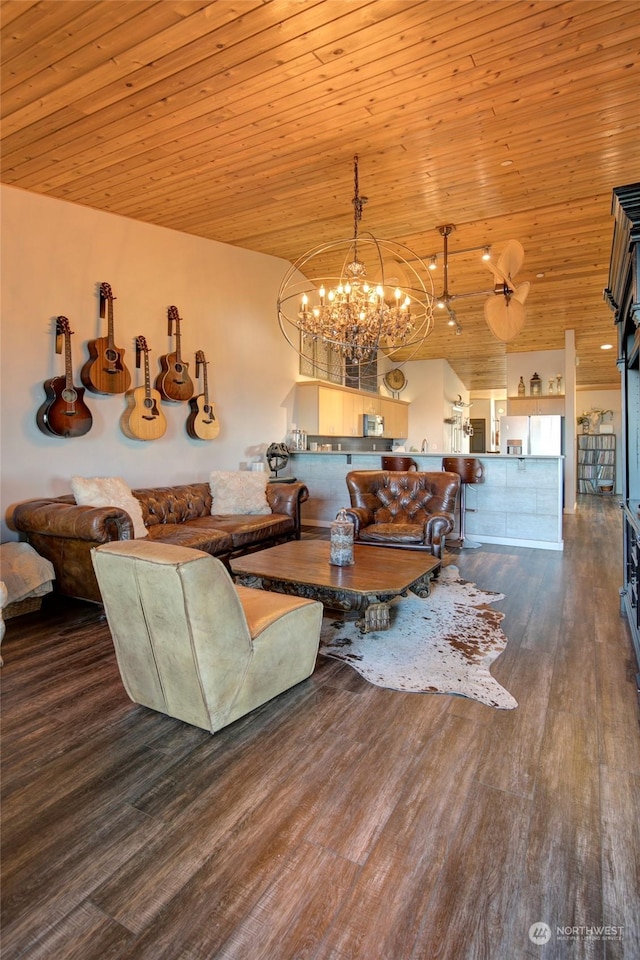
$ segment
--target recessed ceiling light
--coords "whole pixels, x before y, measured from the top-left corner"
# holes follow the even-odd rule
[[[501,161],[501,166],[505,167],[513,164],[513,161],[509,159],[508,159]]]
[[[613,345],[611,344],[605,344],[601,345],[601,347],[602,350],[608,350],[613,349]]]
[[[544,272],[540,272],[536,274],[537,279],[538,278],[542,278],[546,275],[545,274]]]

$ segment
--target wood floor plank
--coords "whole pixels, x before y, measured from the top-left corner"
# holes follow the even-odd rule
[[[460,823],[451,837],[446,861],[432,890],[432,895],[422,915],[422,923],[413,952],[408,956],[413,960],[422,960],[426,955],[432,960],[457,960],[461,957],[476,960],[518,955],[516,951],[522,944],[520,931],[514,928],[514,906],[517,900],[525,862],[529,829],[530,803],[525,799],[477,784],[465,800]]]
[[[623,928],[620,938],[607,943],[606,960],[631,960],[639,955],[640,937],[640,816],[640,775],[602,765],[600,782],[602,805],[603,917],[610,925]]]

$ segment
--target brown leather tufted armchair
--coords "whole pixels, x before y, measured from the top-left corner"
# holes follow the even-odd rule
[[[358,543],[409,549],[425,549],[441,560],[444,553],[446,535],[453,530],[456,503],[460,488],[460,477],[457,473],[441,472],[352,471],[347,474],[346,480],[352,506],[346,509],[350,520],[354,523],[354,538]]]

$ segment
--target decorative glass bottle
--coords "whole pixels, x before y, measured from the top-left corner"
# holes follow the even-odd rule
[[[354,564],[354,553],[353,549],[354,535],[354,525],[349,519],[345,509],[341,509],[336,516],[336,520],[332,522],[330,530],[330,564],[338,566],[345,566]]]
[[[521,375],[518,385],[517,389],[517,393],[519,397],[525,396],[526,390],[523,378]]]
[[[530,381],[530,392],[531,396],[541,396],[541,385],[542,381],[536,371]]]

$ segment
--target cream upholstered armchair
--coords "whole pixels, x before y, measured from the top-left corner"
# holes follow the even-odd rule
[[[135,702],[204,729],[215,732],[311,675],[315,667],[323,609],[321,603],[234,585],[221,561],[201,551],[177,546],[136,540],[107,543],[92,550],[92,559],[114,645],[120,673],[128,695]]]

